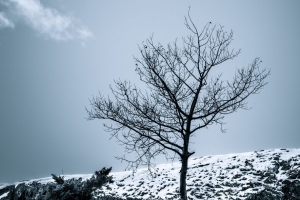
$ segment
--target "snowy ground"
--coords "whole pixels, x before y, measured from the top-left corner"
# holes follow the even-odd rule
[[[189,162],[189,167],[187,177],[187,185],[188,195],[194,199],[219,199],[238,198],[242,199],[251,193],[256,193],[267,187],[278,189],[282,184],[283,180],[287,180],[289,176],[288,169],[300,168],[300,149],[275,149],[273,150],[268,150],[234,154],[207,156],[199,158],[191,158]],[[117,172],[112,173],[115,182],[104,187],[100,190],[98,190],[99,194],[104,191],[107,194],[126,197],[135,197],[156,199],[159,197],[164,198],[169,197],[173,197],[178,194],[180,169],[180,161],[172,164],[161,164],[156,166],[152,177],[148,174],[146,169],[140,169],[133,175],[131,171]],[[78,174],[76,175],[65,175],[65,179],[82,177],[84,179],[90,178],[93,174]],[[42,183],[53,181],[52,177],[32,180],[26,182],[38,181]],[[3,184],[0,189],[6,187]]]

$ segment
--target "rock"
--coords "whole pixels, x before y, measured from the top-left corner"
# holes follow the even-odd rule
[[[277,180],[276,175],[275,174],[271,174],[266,178],[267,179],[263,182],[268,184],[275,183]]]
[[[283,181],[284,186],[282,188],[282,192],[284,193],[285,197],[285,199],[297,199],[294,197],[300,197],[300,181],[298,180],[292,181],[287,180]]]
[[[249,167],[253,168],[253,164],[248,160],[246,159],[245,163],[245,167],[247,166],[251,166]]]
[[[300,170],[296,169],[292,170],[291,169],[288,173],[288,179],[299,179],[300,177]]]
[[[283,199],[284,195],[280,192],[277,191],[273,189],[265,189],[259,192],[254,194],[250,194],[245,200],[276,200],[274,199],[278,200]]]
[[[243,176],[242,174],[236,174],[231,178],[235,179],[239,178]]]
[[[277,174],[279,173],[279,169],[280,165],[278,162],[274,161],[272,162],[273,166],[270,168],[269,169],[269,170]]]
[[[5,193],[9,192],[9,191],[14,189],[15,187],[15,185],[9,185],[1,189],[0,190],[0,196],[4,194]]]
[[[229,182],[226,182],[221,185],[224,185],[222,186],[233,187],[233,184]]]
[[[279,163],[280,167],[281,165],[281,170],[289,170],[291,167],[289,162],[288,161],[284,161],[284,160],[280,162]]]

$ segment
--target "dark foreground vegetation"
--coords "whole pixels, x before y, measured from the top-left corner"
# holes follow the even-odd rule
[[[109,183],[113,183],[112,176],[108,176],[112,168],[107,168],[103,167],[102,170],[96,171],[91,178],[86,180],[82,180],[82,178],[74,179],[76,178],[65,180],[63,176],[58,176],[54,174],[51,174],[54,181],[44,184],[34,181],[27,184],[21,183],[16,186],[14,185],[10,185],[4,188],[0,189],[0,196],[8,192],[6,197],[1,198],[1,200],[88,200],[92,199],[105,200],[123,200],[124,198],[114,196],[108,196],[96,190]],[[140,200],[137,198],[126,198],[129,200]]]
[[[84,181],[80,178],[76,179],[75,178],[64,180],[64,176],[57,176],[53,174],[51,175],[55,182],[50,182],[46,184],[42,184],[38,182],[34,181],[28,184],[22,183],[18,184],[17,186],[13,185],[8,186],[0,190],[0,195],[9,192],[6,197],[1,198],[7,200],[49,200],[57,199],[66,200],[85,200],[92,199],[94,190],[99,188],[106,184],[112,183],[112,176],[108,176],[112,168],[103,168],[102,170],[96,171],[94,175],[91,178]]]

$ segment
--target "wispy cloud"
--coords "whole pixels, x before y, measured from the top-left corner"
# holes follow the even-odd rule
[[[10,20],[8,19],[5,13],[1,12],[0,13],[0,28],[5,28],[9,27],[10,28],[14,28],[14,23]]]
[[[65,15],[52,8],[47,7],[42,4],[39,0],[6,0],[6,4],[5,6],[9,9],[13,10],[17,17],[18,18],[24,19],[26,24],[27,24],[35,30],[41,35],[48,38],[60,41],[67,40],[78,39],[85,40],[93,37],[92,32],[86,27],[81,24],[79,20],[73,17]],[[2,19],[0,14],[0,23],[4,24],[5,20],[9,20],[5,23],[11,22],[11,26],[15,25],[4,15],[3,15]],[[8,27],[8,25],[5,26]]]

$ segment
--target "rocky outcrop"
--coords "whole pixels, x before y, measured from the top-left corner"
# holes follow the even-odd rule
[[[207,156],[200,158],[195,158],[190,161],[187,177],[187,188],[189,199],[208,199],[215,200],[230,199],[234,200],[275,199],[296,199],[300,199],[299,187],[300,175],[300,150],[276,149],[274,150],[269,150],[227,155]],[[157,165],[152,177],[147,177],[145,170],[141,170],[132,175],[130,173],[116,174],[115,183],[109,185],[109,188],[103,187],[102,191],[109,195],[121,196],[125,198],[132,197],[146,199],[177,199],[179,192],[179,182],[178,180],[180,168],[180,164],[174,163],[171,165]]]

